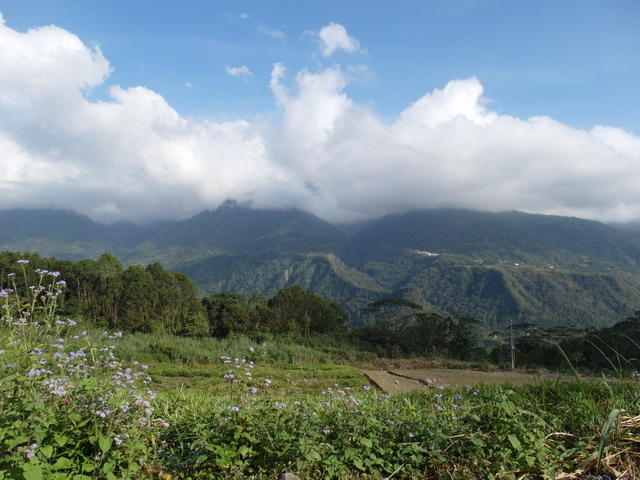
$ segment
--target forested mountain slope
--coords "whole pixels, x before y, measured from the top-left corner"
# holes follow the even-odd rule
[[[120,257],[125,256],[132,247],[154,235],[175,222],[157,222],[142,226],[124,222],[108,225],[98,224],[85,216],[68,210],[44,209],[12,209],[10,210],[0,210],[0,251],[27,252],[38,253],[43,256],[48,256],[75,261],[88,258],[96,259],[104,253],[111,253]]]
[[[17,209],[0,211],[0,251],[7,251],[24,252],[28,251],[63,259],[78,260],[85,258],[98,258],[102,253],[111,252],[116,255],[122,255],[127,251],[110,237],[106,229],[101,225],[94,222],[87,217],[70,211],[54,210],[26,210]]]
[[[106,251],[116,254],[126,264],[160,262],[167,269],[184,272],[197,284],[202,294],[232,291],[249,297],[256,292],[271,296],[280,289],[296,283],[343,305],[356,325],[359,320],[357,312],[368,303],[387,296],[406,298],[442,313],[476,318],[493,329],[515,321],[526,321],[547,326],[566,323],[600,326],[610,325],[640,309],[640,233],[582,219],[511,212],[493,213],[458,210],[430,210],[409,212],[338,229],[313,215],[297,210],[255,210],[228,203],[213,211],[205,211],[185,221],[144,227],[125,224],[101,225],[73,212],[16,210],[0,212],[0,250],[31,251],[66,259],[95,258]]]
[[[333,226],[313,215],[297,210],[253,210],[228,203],[213,211],[204,211],[189,219],[175,224],[135,247],[125,259],[130,263],[146,263],[159,261],[169,268],[182,268],[197,261],[222,255],[250,255],[279,252],[290,254],[313,252],[329,253],[338,250],[346,239],[345,235]]]
[[[572,323],[602,327],[631,314],[640,307],[640,232],[624,231],[596,222],[574,218],[527,214],[519,212],[490,213],[459,210],[433,210],[388,216],[359,230],[347,243],[344,258],[354,267],[376,279],[382,287],[393,291],[395,296],[401,296],[451,314],[474,317],[493,327],[513,321],[527,321],[544,325]]]
[[[521,263],[553,267],[588,269],[600,271],[622,270],[637,274],[640,261],[640,232],[613,228],[598,222],[575,218],[514,212],[493,213],[448,209],[415,211],[402,215],[390,215],[360,230],[349,240],[347,258],[360,268],[373,259],[383,258],[405,249],[452,255],[464,256],[486,264]]]

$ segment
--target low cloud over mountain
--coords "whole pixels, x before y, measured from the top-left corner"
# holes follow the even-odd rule
[[[616,127],[595,126],[589,130],[577,129],[544,116],[523,119],[492,111],[480,78],[457,79],[424,94],[390,121],[379,116],[373,107],[356,101],[346,93],[359,68],[344,66],[290,72],[280,63],[273,65],[270,82],[276,114],[267,111],[263,117],[223,122],[181,116],[160,94],[144,86],[126,87],[108,84],[113,67],[98,46],[86,45],[75,34],[53,25],[20,32],[0,21],[0,202],[4,208],[67,207],[101,221],[185,218],[205,208],[215,208],[228,199],[262,208],[297,207],[331,221],[357,220],[420,208],[455,207],[497,211],[511,209],[576,216],[607,221],[640,220],[640,137]],[[365,56],[365,48],[340,25],[333,23],[315,33],[320,54],[328,56],[337,51]]]

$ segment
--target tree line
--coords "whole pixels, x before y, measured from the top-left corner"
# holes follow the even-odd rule
[[[386,356],[417,356],[431,358],[450,358],[466,361],[485,362],[506,367],[562,369],[578,368],[587,371],[640,371],[640,311],[610,326],[599,329],[569,324],[544,328],[535,324],[517,322],[500,330],[488,331],[475,318],[450,316],[426,310],[420,305],[402,298],[385,298],[369,304],[360,311],[366,325],[356,333],[363,340],[374,346]]]
[[[41,257],[37,254],[0,253],[0,290],[13,287],[11,275],[27,276],[15,284],[16,288],[37,285],[42,271],[57,271],[66,284],[63,297],[58,302],[60,315],[85,321],[91,326],[117,331],[216,337],[282,335],[303,339],[315,333],[323,334],[337,332],[384,356],[401,357],[451,358],[466,361],[479,361],[508,366],[513,362],[520,367],[541,367],[556,369],[568,363],[590,370],[611,370],[640,369],[640,311],[612,326],[600,329],[571,325],[543,328],[535,324],[517,323],[499,331],[488,332],[475,318],[451,316],[424,309],[421,305],[402,298],[384,298],[369,304],[360,311],[364,327],[348,328],[349,317],[340,305],[297,285],[283,288],[270,298],[258,293],[248,298],[236,293],[225,292],[199,297],[197,286],[183,273],[166,271],[160,264],[124,266],[115,256],[106,253],[96,260],[87,259],[75,262]],[[25,264],[17,260],[28,260],[29,268],[22,268]]]
[[[88,259],[75,262],[42,257],[37,254],[23,254],[0,252],[0,289],[11,288],[10,274],[27,277],[16,284],[17,288],[26,289],[39,283],[40,272],[58,272],[66,284],[63,297],[59,301],[60,315],[86,320],[90,325],[115,331],[155,333],[160,332],[179,335],[224,337],[242,335],[254,335],[268,333],[307,336],[312,333],[325,333],[344,327],[349,318],[341,306],[295,285],[282,289],[271,298],[258,294],[249,299],[235,293],[225,292],[199,297],[197,286],[183,273],[166,271],[158,262],[146,266],[132,265],[125,268],[118,258],[106,252],[96,260]],[[26,264],[17,260],[28,261],[28,268],[21,268]]]

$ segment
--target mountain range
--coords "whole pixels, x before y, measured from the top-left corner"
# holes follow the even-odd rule
[[[360,323],[359,310],[370,302],[386,297],[405,298],[439,313],[477,318],[488,328],[502,328],[512,322],[530,322],[547,327],[570,323],[582,326],[606,327],[640,310],[640,231],[613,227],[594,221],[575,218],[512,212],[495,213],[448,209],[413,211],[355,225],[332,225],[314,215],[297,210],[253,210],[229,202],[213,211],[204,211],[187,220],[138,226],[126,223],[102,225],[74,212],[55,210],[0,210],[0,251],[29,252],[71,260],[95,258],[106,252],[116,255],[125,265],[159,262],[169,270],[185,272],[198,286],[203,295],[229,290],[249,297],[256,292],[271,296],[282,288],[296,283],[341,304],[350,314],[353,325]]]

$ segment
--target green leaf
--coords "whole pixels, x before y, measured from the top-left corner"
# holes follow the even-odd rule
[[[100,449],[105,453],[109,451],[112,445],[113,441],[112,439],[105,437],[100,437],[98,442],[99,444]]]
[[[27,443],[29,439],[28,437],[24,436],[19,436],[15,438],[12,440],[14,441],[8,442],[8,450],[11,450],[22,443]]]
[[[519,440],[515,435],[509,433],[508,438],[508,439],[511,444],[515,450],[520,451],[522,450],[522,446],[520,441]]]
[[[613,409],[610,413],[602,429],[599,441],[597,461],[596,472],[598,474],[600,470],[602,460],[607,442],[609,436],[616,420],[619,415],[621,414],[621,410],[617,409]]]
[[[68,441],[67,437],[59,435],[55,435],[54,438],[54,439],[58,446],[64,446],[67,442]]]
[[[53,447],[50,445],[47,445],[40,447],[40,450],[47,459],[51,457],[53,453]]]
[[[40,465],[35,464],[26,464],[22,466],[23,470],[23,474],[26,480],[43,480],[43,475],[42,470]]]
[[[360,470],[364,471],[365,469],[363,465],[362,460],[358,458],[355,458],[353,462],[354,466]]]
[[[373,446],[373,442],[368,438],[364,437],[362,438],[360,438],[360,443],[364,446],[368,448],[370,448]]]
[[[52,469],[57,470],[66,469],[71,468],[72,464],[71,460],[65,457],[60,457],[53,466]]]
[[[320,461],[322,457],[321,456],[317,451],[313,450],[314,451],[307,452],[305,456],[305,458],[311,461]]]
[[[477,446],[482,447],[486,446],[486,444],[481,438],[474,436],[470,436],[469,439],[471,442],[472,443]]]

